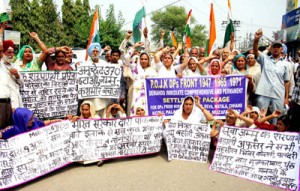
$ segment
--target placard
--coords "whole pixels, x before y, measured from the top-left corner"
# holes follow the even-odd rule
[[[207,124],[196,124],[177,122],[178,123],[169,122],[166,126],[165,135],[168,153],[168,160],[172,160],[176,159],[200,162],[208,162],[208,156],[210,145],[211,138],[210,137],[210,126]]]
[[[118,99],[120,95],[121,90],[120,85],[120,80],[122,71],[119,65],[117,64],[100,63],[94,64],[84,63],[77,67],[78,75],[78,99],[91,98],[113,98]]]
[[[128,118],[112,120],[78,120],[74,125],[74,129],[71,133],[71,144],[70,144],[72,152],[73,160],[77,161],[123,157],[156,153],[160,151],[162,139],[162,117],[153,116],[151,117],[144,117]]]
[[[217,119],[225,118],[227,108],[232,108],[240,112],[240,113],[244,111],[246,106],[246,78],[242,75],[229,75],[224,77],[220,76],[185,77],[183,78],[146,78],[146,88],[148,108],[149,115],[156,115],[160,112],[164,113],[167,116],[173,115],[175,111],[179,108],[182,102],[186,96],[194,96],[198,95],[201,99],[200,102],[203,106],[205,108],[211,112],[213,116]]]
[[[300,134],[296,133],[268,131],[251,129],[232,127],[222,127],[220,133],[216,150],[213,161],[209,169],[237,176],[281,188],[292,190],[299,190],[299,172]]]
[[[77,98],[77,71],[42,71],[40,72],[21,72],[22,77],[21,77],[24,81],[24,85],[20,91],[24,107],[29,109],[33,111],[36,117],[42,119],[47,118],[60,117],[64,117],[68,114],[77,114],[78,101]]]
[[[55,123],[48,126],[25,133],[15,136],[7,140],[0,139],[0,189],[8,188],[29,181],[46,174],[54,170],[62,167],[70,163],[69,151],[70,125],[70,121],[62,121],[64,122]]]

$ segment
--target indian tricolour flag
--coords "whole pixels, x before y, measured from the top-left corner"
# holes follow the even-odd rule
[[[209,33],[208,50],[208,54],[211,55],[213,51],[217,48],[216,41],[216,30],[214,14],[213,4],[211,2],[210,18],[210,29]]]
[[[183,39],[185,43],[186,43],[188,48],[191,48],[192,46],[191,37],[190,22],[191,17],[192,9],[191,9],[188,14],[186,22],[185,31],[184,29],[185,36],[184,34],[184,39]]]
[[[145,7],[144,6],[136,13],[133,23],[133,35],[134,43],[140,42],[141,41],[142,25],[142,19],[147,16],[146,15]]]
[[[90,34],[88,42],[86,49],[86,56],[85,60],[88,60],[88,47],[89,47],[91,43],[98,42],[100,44],[99,26],[98,14],[98,10],[96,10],[94,14],[92,23],[91,27]]]
[[[225,32],[224,41],[223,47],[225,47],[229,48],[230,46],[230,41],[231,41],[230,37],[233,32],[234,34],[234,26],[232,20],[232,16],[231,7],[230,0],[228,0],[228,11],[227,24]]]

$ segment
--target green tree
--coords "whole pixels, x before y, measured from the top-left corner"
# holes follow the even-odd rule
[[[121,12],[119,12],[118,17],[116,20],[114,6],[113,4],[110,4],[109,8],[107,11],[106,15],[106,19],[98,18],[100,19],[99,24],[100,25],[99,27],[101,43],[102,46],[109,45],[114,48],[118,48],[124,37],[124,33],[121,29],[123,24],[124,24],[124,20]]]
[[[41,35],[40,32],[45,25],[42,25],[41,19],[42,11],[40,5],[39,0],[32,0],[30,4],[30,8],[31,22],[31,32],[33,31],[38,33],[39,37]],[[34,50],[39,50],[39,46],[35,43],[33,39],[30,40],[29,45],[33,47]],[[41,39],[42,41],[44,40],[42,39]]]
[[[62,11],[62,24],[63,30],[68,40],[66,45],[71,46],[73,45],[76,37],[76,32],[75,25],[77,18],[75,14],[76,13],[75,6],[73,0],[63,0]]]
[[[192,43],[193,45],[202,47],[206,46],[207,34],[207,30],[206,32],[205,27],[204,25],[200,25],[199,24],[195,25],[192,29],[191,35]]]
[[[14,28],[14,30],[22,32],[21,33],[21,46],[27,44],[28,44],[30,37],[28,33],[30,32],[32,27],[30,17],[31,19],[30,10],[30,4],[29,0],[10,0],[10,4],[12,11],[12,21]]]
[[[88,0],[84,0],[82,4],[81,0],[76,0],[75,5],[75,11],[74,15],[76,18],[76,19],[74,27],[76,36],[75,37],[73,46],[87,47],[86,46],[87,40],[89,37],[90,27],[88,23],[91,23],[93,15],[90,15],[90,6]]]
[[[152,36],[151,40],[154,42],[159,42],[160,38],[160,32],[161,30],[165,30],[166,35],[165,36],[164,42],[169,42],[169,35],[168,35],[170,31],[174,31],[175,35],[176,38],[178,42],[182,41],[184,33],[184,29],[186,24],[187,12],[184,7],[174,6],[170,6],[165,9],[166,10],[158,11],[154,12],[151,18],[151,19],[154,24],[151,25],[152,29],[151,36]],[[191,27],[192,41],[193,45],[201,46],[205,44],[206,36],[205,27],[202,25],[195,25],[195,19],[192,15],[191,20],[191,24],[190,29]]]
[[[65,32],[60,21],[59,14],[56,10],[56,6],[53,2],[52,0],[41,0],[41,10],[43,10],[43,12],[41,16],[41,24],[46,26],[42,28],[41,32],[39,31],[38,31],[41,37],[40,38],[46,43],[48,47],[53,46],[59,46],[66,45],[68,41],[66,37]]]

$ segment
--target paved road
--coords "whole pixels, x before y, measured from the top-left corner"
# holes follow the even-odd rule
[[[160,154],[148,156],[111,160],[104,163],[102,167],[98,167],[94,164],[85,166],[75,163],[58,171],[54,172],[39,179],[18,187],[13,190],[32,191],[116,191],[203,191],[278,191],[283,189],[274,188],[269,186],[244,179],[208,170],[209,164],[176,160],[169,162],[167,160],[166,152],[161,152]]]

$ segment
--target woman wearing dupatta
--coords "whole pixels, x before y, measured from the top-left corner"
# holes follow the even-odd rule
[[[207,71],[207,75],[221,75],[222,73],[221,74],[222,69],[221,67],[221,63],[219,59],[212,59],[209,64],[208,67]]]
[[[33,116],[33,112],[26,108],[17,108],[14,112],[12,116],[13,120],[13,125],[6,128],[0,131],[0,139],[7,139],[16,135],[26,132],[36,129],[37,129],[46,125],[48,125],[52,123],[60,121],[59,119],[50,120],[42,121]]]
[[[233,60],[234,63],[231,69],[231,70],[230,74],[241,75],[246,75],[244,76],[248,79],[247,94],[247,101],[248,103],[248,98],[251,92],[252,93],[253,93],[255,89],[255,84],[253,78],[253,77],[249,72],[247,68],[246,62],[246,58],[245,55],[241,54],[239,54],[235,56]]]
[[[203,66],[201,65],[204,63],[204,59],[201,59],[199,62],[198,59],[195,57],[188,57],[190,58],[185,57],[182,66],[181,64],[182,73],[183,77],[198,77],[202,75],[206,75],[206,72]]]
[[[129,67],[130,67],[132,75],[133,81],[133,85],[132,96],[128,96],[133,98],[132,99],[129,106],[130,106],[130,115],[135,115],[135,110],[136,112],[137,107],[148,108],[145,106],[147,106],[145,98],[145,79],[149,77],[157,77],[158,75],[156,71],[151,65],[150,56],[145,52],[144,52],[140,54],[139,59],[136,63],[130,63]]]
[[[38,36],[35,32],[28,33],[38,44],[42,51],[42,52],[39,57],[40,58],[35,58],[35,53],[32,47],[28,45],[24,45],[19,52],[17,56],[17,59],[15,63],[20,67],[22,71],[40,71],[43,63],[45,60],[47,56],[47,48],[44,43],[40,40]]]
[[[200,100],[199,96],[195,96],[195,98],[191,96],[187,96],[182,103],[179,109],[175,111],[175,112],[172,118],[171,117],[171,121],[178,121],[190,123],[198,123],[203,122],[210,121],[214,120],[213,115],[200,104]]]
[[[80,106],[80,116],[77,116],[67,115],[67,118],[73,121],[73,122],[77,120],[78,119],[84,119],[101,118],[99,117],[101,116],[97,115],[94,104],[90,101],[84,101]]]

